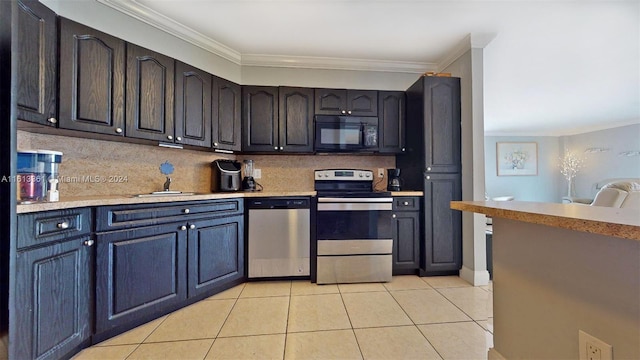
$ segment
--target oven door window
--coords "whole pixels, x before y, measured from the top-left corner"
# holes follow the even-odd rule
[[[391,211],[385,210],[368,210],[366,211],[317,211],[317,240],[348,240],[371,239],[392,239],[391,222]]]

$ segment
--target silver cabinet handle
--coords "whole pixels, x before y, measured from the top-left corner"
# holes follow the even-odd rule
[[[350,116],[352,113],[352,111],[350,110],[347,112]]]
[[[406,200],[403,204],[403,205],[408,206],[409,204]]]
[[[429,180],[430,178],[430,176],[426,176],[426,179]]]
[[[173,136],[172,135],[168,135],[167,138],[169,140],[173,140]]]
[[[183,225],[183,227],[182,225],[179,229],[183,231],[184,231],[188,228],[187,227]]]
[[[56,124],[57,123],[57,119],[53,117],[49,118],[48,117],[47,121],[52,124]]]
[[[431,171],[431,167],[427,167],[427,171]]]
[[[346,114],[346,111],[344,110],[341,111],[342,114]]]
[[[187,208],[186,207],[183,211],[184,214],[189,214],[190,212],[191,211]]]
[[[281,150],[283,150],[283,147],[281,146],[278,148]]]
[[[61,229],[65,229],[69,228],[69,223],[67,221],[63,221],[65,222],[59,223],[57,224],[57,228]]]
[[[278,147],[276,146],[273,148],[276,150],[278,150]]]
[[[115,129],[115,132],[119,134],[123,132],[123,129],[118,127],[118,128]]]
[[[405,152],[406,151],[404,147],[400,150],[403,152]]]
[[[193,229],[192,230],[196,228],[197,227],[193,224],[191,224],[190,226],[189,224],[189,229]]]
[[[214,146],[218,146],[218,143],[216,142],[213,143]]]
[[[93,245],[94,244],[94,240],[90,240],[92,239],[88,240],[85,240],[83,243],[83,245],[89,247]]]
[[[179,136],[177,137],[176,138],[177,141],[181,141],[183,139]]]
[[[398,216],[396,214],[392,214],[392,218],[396,218]]]

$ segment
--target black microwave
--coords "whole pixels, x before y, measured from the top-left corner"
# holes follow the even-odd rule
[[[315,143],[314,148],[316,152],[373,152],[378,150],[378,117],[332,116],[317,115],[315,118]]]

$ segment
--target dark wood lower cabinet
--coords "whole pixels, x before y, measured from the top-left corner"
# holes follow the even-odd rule
[[[102,207],[96,210],[96,243],[96,320],[94,341],[100,341],[211,295],[243,281],[244,277],[244,220],[242,202],[237,198],[211,201],[166,204],[156,204]]]
[[[220,289],[225,283],[244,278],[244,224],[242,215],[206,220],[202,220],[191,223],[195,228],[189,230],[188,237],[188,296],[192,297],[206,293],[210,294]]]
[[[421,275],[448,275],[457,274],[462,264],[462,216],[460,211],[450,210],[450,201],[461,200],[461,174],[427,174],[424,181],[424,226],[425,236],[423,252],[424,262],[421,266]]]
[[[97,234],[96,281],[96,334],[145,319],[149,319],[157,314],[169,312],[187,298],[186,268],[187,228],[178,223],[152,227],[148,227]]]
[[[393,261],[392,270],[394,275],[412,274],[416,274],[420,266],[420,241],[421,237],[420,218],[420,200],[416,197],[396,197],[394,203],[392,224],[393,248]]]
[[[18,252],[16,259],[17,278],[14,299],[17,308],[14,313],[15,333],[11,334],[13,340],[10,349],[9,359],[58,359],[70,356],[91,337],[91,272],[92,266],[91,247],[85,246],[85,241],[90,241],[89,236],[82,237],[38,248]]]

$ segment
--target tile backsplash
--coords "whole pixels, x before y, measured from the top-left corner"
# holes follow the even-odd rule
[[[314,169],[343,168],[369,169],[375,172],[377,168],[395,168],[395,156],[343,155],[232,155],[182,149],[173,149],[154,146],[33,133],[18,130],[18,150],[35,149],[45,149],[63,152],[63,160],[60,165],[61,189],[61,197],[78,196],[130,195],[162,190],[165,177],[160,171],[160,165],[166,161],[174,165],[171,189],[181,191],[211,193],[212,177],[211,162],[217,159],[255,160],[255,168],[261,169],[262,177],[256,180],[268,191],[313,191],[313,173]],[[376,189],[382,190],[387,186],[384,180],[376,184]]]

